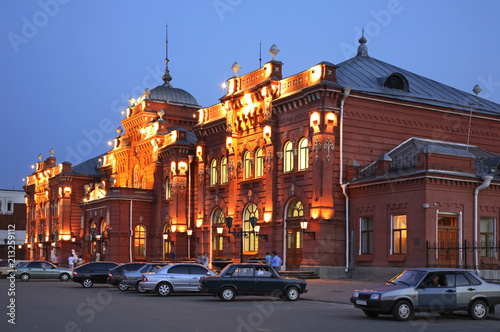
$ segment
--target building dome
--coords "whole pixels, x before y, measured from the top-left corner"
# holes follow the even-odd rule
[[[179,104],[191,106],[199,106],[195,98],[188,92],[182,89],[177,88],[173,88],[170,84],[164,84],[151,89],[153,90],[146,89],[144,93],[139,97],[138,102],[142,102],[143,100],[162,101],[175,104]]]

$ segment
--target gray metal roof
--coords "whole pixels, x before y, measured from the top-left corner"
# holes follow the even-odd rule
[[[103,158],[107,153],[104,153],[86,161],[74,166],[72,166],[72,172],[78,174],[88,175],[95,176],[100,176],[101,174],[97,168],[97,167],[99,160]]]
[[[391,178],[416,174],[417,158],[418,153],[449,155],[459,157],[468,157],[474,159],[474,166],[476,175],[481,176],[499,168],[500,162],[500,155],[481,149],[476,146],[457,143],[453,143],[419,138],[410,138],[387,153],[392,160],[389,171],[390,172],[378,178]],[[353,183],[363,182],[372,180],[376,178],[377,165],[377,161],[375,161],[361,170],[359,176],[357,176]],[[464,174],[464,176],[471,176],[471,174]],[[436,173],[440,170],[432,170]],[[449,173],[446,170],[441,172]]]
[[[176,88],[171,87],[170,85],[165,84],[156,87],[149,91],[149,95],[145,93],[140,96],[137,102],[141,102],[146,99],[149,100],[161,101],[165,101],[170,103],[177,104],[200,107],[199,106],[196,100],[191,94],[184,90]]]
[[[457,108],[469,111],[473,104],[473,112],[493,114],[500,115],[500,105],[487,100],[451,87],[421,76],[366,55],[358,55],[337,65],[337,74],[338,84],[347,87],[351,87],[353,91],[357,91],[379,96],[414,102],[422,103],[436,106]],[[384,81],[392,74],[399,74],[404,76],[407,80],[409,84],[409,92],[392,88],[384,87]]]

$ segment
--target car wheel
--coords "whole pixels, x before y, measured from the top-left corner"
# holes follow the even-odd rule
[[[488,308],[485,302],[481,300],[477,300],[472,303],[472,304],[469,309],[469,315],[472,319],[477,320],[481,320],[485,318],[487,314],[488,310]]]
[[[298,299],[300,295],[300,293],[297,287],[289,287],[285,292],[286,299],[290,301],[294,301]]]
[[[135,286],[135,289],[140,293],[146,293],[147,291],[143,288],[140,286],[140,281],[138,281]]]
[[[59,278],[62,281],[67,281],[71,278],[70,277],[68,273],[62,273]]]
[[[128,290],[129,287],[127,287],[129,286],[122,283],[124,282],[120,281],[118,285],[118,287],[121,291],[125,291]]]
[[[365,310],[363,310],[364,314],[368,317],[373,318],[378,317],[379,313],[371,311]]]
[[[159,295],[162,296],[167,296],[171,294],[172,290],[171,285],[168,283],[164,282],[159,285],[157,289]]]
[[[24,273],[20,275],[20,280],[24,282],[26,282],[30,280],[30,278],[29,274],[25,273]]]
[[[412,319],[414,314],[413,309],[411,305],[408,301],[404,300],[401,300],[396,302],[394,306],[393,305],[392,313],[395,319],[399,321],[405,321],[410,320]]]
[[[82,282],[83,287],[88,288],[92,287],[93,285],[93,283],[91,279],[89,278],[85,278]]]
[[[224,301],[232,301],[235,297],[235,290],[231,287],[226,287],[222,289],[219,294],[220,299]]]

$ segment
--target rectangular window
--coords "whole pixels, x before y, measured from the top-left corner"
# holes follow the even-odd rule
[[[407,244],[407,224],[406,215],[393,215],[392,218],[392,228],[393,244],[392,248],[393,250],[392,254],[406,254]]]
[[[257,178],[263,176],[264,161],[263,150],[261,149],[259,149],[256,154],[256,158],[255,165],[256,163],[255,170],[255,175]]]
[[[360,229],[361,233],[360,237],[361,241],[361,254],[373,254],[373,221],[372,217],[362,217],[360,220]]]
[[[227,159],[225,156],[222,160],[221,169],[221,183],[224,184],[228,182],[228,170]]]
[[[494,249],[496,240],[495,237],[495,218],[480,218],[480,238],[481,256],[486,257],[495,257],[495,251]]]

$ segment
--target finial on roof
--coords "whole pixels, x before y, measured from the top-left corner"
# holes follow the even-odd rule
[[[171,83],[169,82],[173,79],[172,78],[169,72],[168,65],[169,60],[168,57],[168,25],[166,25],[166,59],[165,57],[166,68],[164,74],[162,78],[165,81],[164,86],[171,87],[172,87]]]
[[[270,60],[272,61],[276,61],[276,56],[279,52],[279,49],[278,48],[274,43],[269,50],[270,54],[274,57]]]
[[[359,56],[363,56],[368,57],[368,52],[366,44],[367,40],[364,36],[364,30],[363,28],[361,37],[359,40],[360,45],[358,46],[357,55]]]
[[[481,86],[478,84],[477,84],[473,87],[473,91],[476,95],[477,97],[478,95],[482,90]]]
[[[53,157],[53,156],[55,152],[53,148],[52,147],[49,151],[51,157]]]
[[[231,68],[234,72],[233,78],[238,77],[237,71],[238,72],[241,68],[241,66],[237,63],[239,62],[235,62],[232,66]]]

